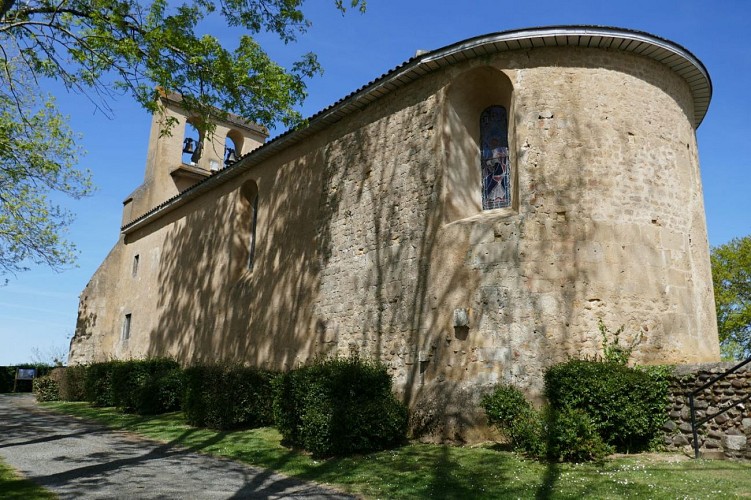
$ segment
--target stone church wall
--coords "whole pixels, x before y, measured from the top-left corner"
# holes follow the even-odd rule
[[[562,47],[511,52],[477,58],[428,74],[310,137],[142,227],[126,233],[82,294],[77,332],[71,347],[72,363],[109,358],[172,355],[185,362],[228,359],[284,370],[320,355],[355,353],[384,361],[394,374],[396,389],[414,411],[413,428],[443,439],[472,438],[484,421],[476,408],[481,393],[495,383],[509,381],[539,396],[544,367],[572,356],[591,356],[599,352],[598,318],[614,329],[625,324],[627,335],[644,335],[633,357],[640,363],[713,362],[718,356],[707,242],[690,92],[686,82],[661,64],[639,56],[609,50]],[[477,137],[479,113],[493,103],[509,109],[513,199],[512,207],[482,212]],[[248,204],[243,202],[243,186],[256,185],[259,194],[253,270],[247,270]],[[122,340],[122,321],[130,313],[130,339]],[[139,255],[139,270],[133,273],[134,256]]]

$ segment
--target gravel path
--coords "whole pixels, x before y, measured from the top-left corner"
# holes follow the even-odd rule
[[[178,447],[145,439],[126,433],[109,430],[101,426],[40,409],[31,395],[0,394],[0,457],[29,479],[59,494],[61,498],[105,499],[116,498],[143,499],[216,499],[256,498],[271,499],[294,498],[319,499],[349,499],[353,497],[316,485],[231,461],[187,451]]]

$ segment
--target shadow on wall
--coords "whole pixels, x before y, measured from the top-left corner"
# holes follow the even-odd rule
[[[571,356],[598,352],[597,317],[639,327],[640,313],[625,318],[620,311],[644,306],[630,286],[633,260],[616,241],[597,242],[602,233],[593,218],[616,219],[613,210],[597,213],[602,198],[639,206],[639,200],[620,199],[622,186],[639,186],[628,178],[635,159],[621,117],[599,112],[597,102],[614,96],[593,96],[579,65],[554,69],[567,85],[545,85],[552,67],[527,69],[527,86],[512,91],[508,78],[495,69],[481,68],[464,76],[467,84],[446,88],[467,66],[450,68],[385,97],[372,106],[250,172],[259,190],[254,269],[242,269],[242,245],[236,246],[237,234],[247,234],[248,216],[239,186],[248,176],[199,200],[199,209],[177,211],[147,231],[167,228],[158,271],[158,318],[147,355],[170,354],[189,361],[233,360],[276,369],[290,369],[318,354],[356,352],[388,363],[405,402],[418,410],[414,427],[450,440],[483,420],[474,409],[482,392],[495,382],[513,382],[539,393],[543,367]],[[514,168],[514,207],[502,216],[478,211],[480,193],[477,121],[483,108],[493,103],[508,106],[512,120],[510,143]],[[489,78],[503,79],[493,92],[460,102],[461,93]],[[461,168],[476,169],[477,193],[464,190],[447,202],[457,181],[474,183],[475,173],[465,178]],[[464,308],[470,310],[469,330],[454,330],[454,310]],[[612,302],[618,289],[623,289],[622,304]],[[654,303],[655,314],[666,304]]]
[[[318,199],[310,195],[310,185],[322,185],[322,169],[311,168],[311,163],[320,164],[320,152],[291,161],[278,169],[266,168],[257,180],[258,206],[254,266],[248,270],[249,258],[246,245],[238,245],[238,233],[249,242],[252,205],[241,187],[226,186],[194,211],[177,214],[169,227],[161,255],[158,273],[160,291],[157,305],[158,321],[150,336],[148,355],[170,354],[187,361],[231,360],[275,368],[289,368],[306,359],[316,339],[308,334],[313,323],[311,302],[317,294],[317,271],[320,250],[328,247],[327,225],[315,223]]]

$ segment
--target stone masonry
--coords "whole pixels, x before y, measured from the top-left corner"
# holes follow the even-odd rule
[[[729,458],[738,458],[751,459],[751,365],[747,365],[698,394],[695,399],[696,419],[701,419],[736,403],[740,404],[709,421],[697,429],[700,446],[700,453],[705,456],[723,456]],[[693,456],[693,438],[689,403],[687,394],[731,368],[736,363],[709,363],[697,365],[686,365],[677,367],[671,382],[671,389],[669,418],[664,427],[665,436],[664,443],[669,450],[684,452]]]
[[[443,439],[480,439],[485,421],[477,406],[481,394],[500,381],[522,386],[532,397],[540,396],[544,368],[567,358],[599,354],[598,320],[643,336],[633,358],[637,363],[699,363],[719,360],[703,202],[695,132],[707,108],[711,85],[702,64],[679,46],[647,34],[614,28],[558,27],[487,35],[420,55],[311,118],[305,128],[289,132],[247,154],[236,163],[182,190],[174,175],[196,171],[167,154],[180,151],[180,139],[153,136],[144,184],[127,203],[120,239],[81,294],[78,325],[71,345],[70,362],[79,363],[103,359],[171,355],[185,363],[223,359],[277,369],[291,369],[316,356],[357,354],[387,363],[400,396],[413,410],[413,429]],[[508,138],[511,173],[511,207],[482,210],[478,117],[489,106],[505,106],[509,117]],[[186,122],[175,101],[169,112]]]

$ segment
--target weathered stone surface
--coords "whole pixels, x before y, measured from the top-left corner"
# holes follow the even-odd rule
[[[690,443],[691,439],[690,413],[687,400],[684,396],[686,392],[701,384],[700,379],[708,379],[712,373],[722,373],[733,366],[731,363],[719,363],[715,365],[709,364],[676,367],[670,382],[670,393],[671,409],[669,413],[670,420],[675,424],[683,439],[666,430],[665,441],[668,448],[678,451],[682,449],[684,439]],[[718,453],[734,458],[751,458],[751,448],[748,442],[748,435],[751,430],[751,417],[747,416],[745,403],[728,410],[722,415],[710,420],[699,428],[702,451],[711,448]],[[720,385],[715,385],[702,391],[701,398],[712,403],[707,409],[707,413],[713,413],[732,404],[751,393],[751,371],[751,367],[745,367],[728,377],[733,388],[733,398],[729,399]],[[696,414],[703,415],[704,411],[700,410]],[[744,381],[737,385],[736,381]],[[706,441],[701,437],[706,435]]]
[[[714,420],[716,423],[721,425],[730,420],[730,418],[726,412],[715,417]]]
[[[710,439],[706,439],[703,444],[703,446],[709,449],[715,449],[720,448],[722,444],[720,440]]]
[[[688,434],[692,432],[692,427],[690,423],[682,423],[679,425],[679,429],[684,433],[686,433]]]
[[[746,445],[748,439],[744,436],[740,435],[726,435],[722,438],[722,442],[723,448],[728,450],[737,451],[742,450]]]
[[[690,443],[689,439],[685,436],[681,434],[677,434],[679,435],[674,436],[671,441],[673,445],[673,446],[678,447],[689,445]]]
[[[705,400],[701,399],[697,400],[695,400],[694,404],[694,408],[698,410],[701,409],[703,410],[708,408],[709,406],[709,402]]]
[[[439,389],[447,407],[457,408],[459,395],[503,381],[521,386],[533,397],[541,395],[544,368],[572,356],[592,357],[601,353],[598,320],[613,330],[624,324],[624,342],[646,331],[631,360],[637,363],[699,363],[719,360],[692,91],[686,79],[661,62],[617,48],[542,47],[489,53],[434,68],[405,85],[385,86],[325,122],[314,118],[304,131],[293,132],[247,156],[128,228],[81,294],[78,323],[70,354],[71,364],[116,358],[171,355],[183,361],[232,360],[275,369],[290,369],[320,355],[358,355],[386,362],[401,397],[413,407]],[[512,196],[510,208],[482,210],[478,119],[491,104],[508,108]],[[178,116],[180,124],[171,138],[152,133],[145,181],[128,203],[126,220],[150,210],[184,189],[170,172],[179,162],[186,113]],[[458,418],[480,423],[478,407],[472,407],[436,428],[458,428]],[[125,315],[132,319],[129,339],[122,335]],[[139,256],[139,273],[131,272],[134,257]],[[219,133],[221,142],[231,130],[231,123]],[[457,322],[456,310],[467,313]]]

